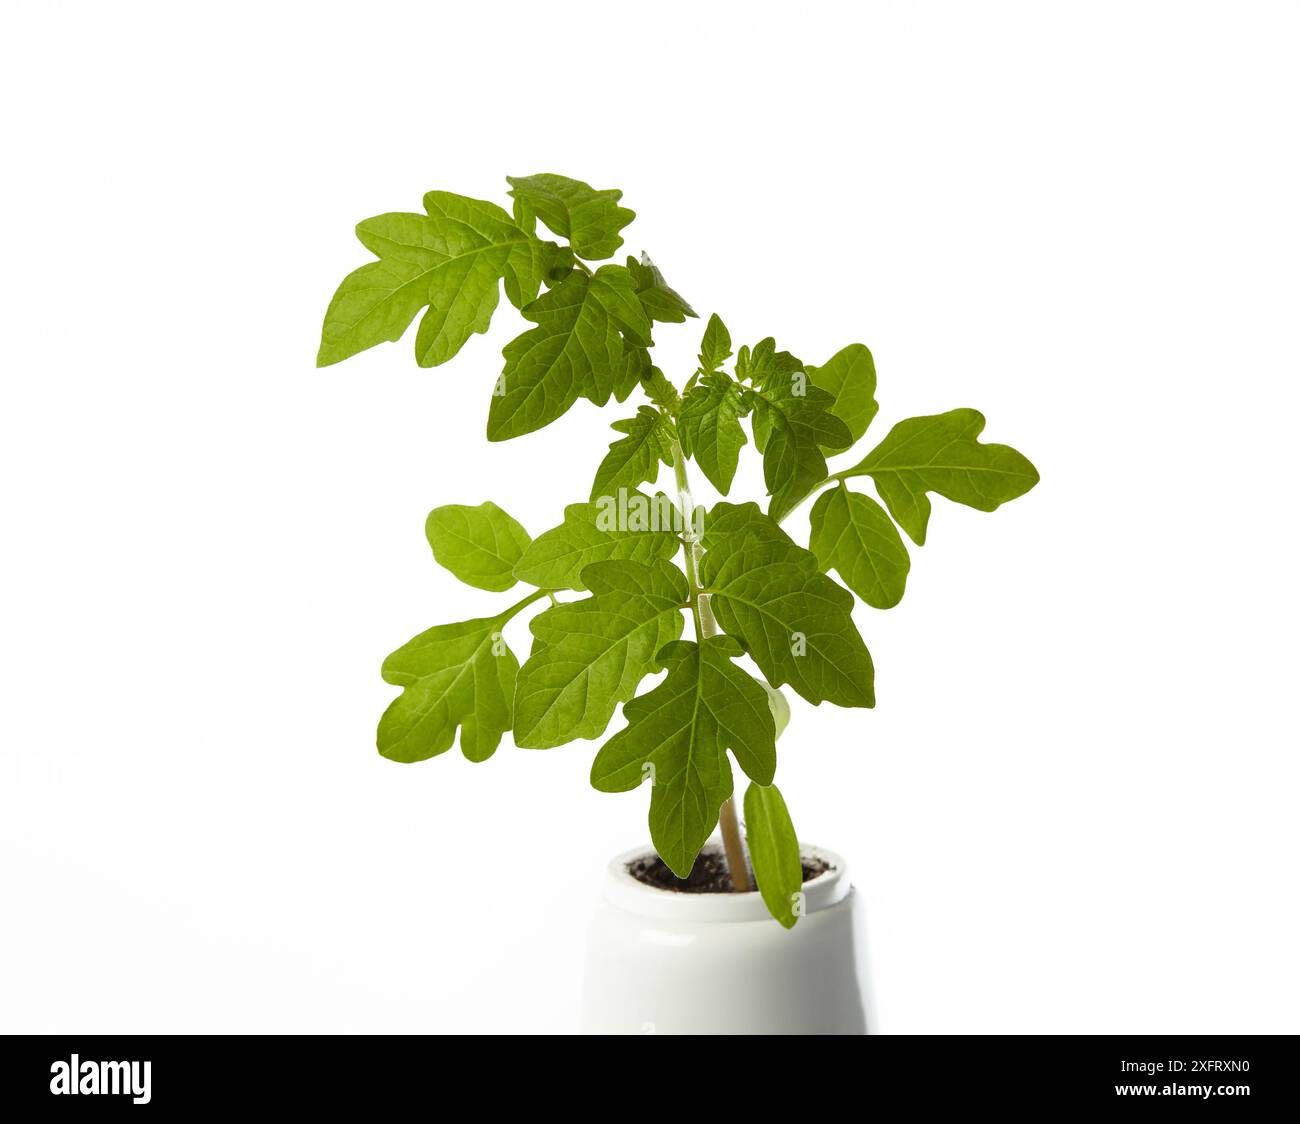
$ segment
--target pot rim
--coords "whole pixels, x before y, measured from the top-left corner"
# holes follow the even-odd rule
[[[651,886],[634,878],[628,870],[630,863],[656,854],[652,846],[642,845],[619,854],[607,865],[603,888],[604,899],[617,908],[646,917],[701,923],[773,921],[758,890],[739,893],[684,893]],[[818,846],[800,843],[801,854],[826,861],[830,869],[803,884],[804,916],[829,908],[847,897],[852,889],[844,860],[836,853]],[[704,850],[722,851],[718,842],[705,844]]]

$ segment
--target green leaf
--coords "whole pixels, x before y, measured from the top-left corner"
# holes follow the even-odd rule
[[[862,438],[880,406],[874,397],[876,386],[876,372],[871,351],[863,344],[851,344],[838,352],[821,367],[806,367],[807,374],[818,387],[830,393],[835,399],[830,411],[846,423],[853,443]],[[844,447],[827,446],[830,451],[840,451]]]
[[[750,783],[744,798],[744,812],[746,836],[755,878],[761,895],[770,913],[787,929],[793,927],[799,918],[794,906],[803,885],[802,862],[797,837],[782,795],[776,786]]]
[[[870,655],[851,619],[853,596],[820,571],[815,556],[791,542],[769,517],[767,530],[755,529],[742,536],[717,533],[715,516],[706,521],[701,578],[717,620],[725,632],[740,638],[770,684],[777,686],[787,683],[808,702],[828,701],[841,706],[870,707],[874,705],[873,669]],[[757,523],[750,513],[738,513],[732,517]]]
[[[639,262],[635,257],[627,257],[627,268],[633,279],[638,296],[651,319],[662,322],[681,323],[688,317],[697,317],[695,311],[677,292],[667,285],[662,273],[644,252]]]
[[[791,717],[790,705],[783,692],[765,683],[763,685],[768,694],[769,706],[773,716],[775,727],[775,735],[778,739],[787,727]]]
[[[743,345],[738,352],[735,368],[737,379],[750,382],[761,390],[778,383],[790,384],[790,376],[803,370],[803,363],[787,351],[777,351],[774,337],[766,337],[752,348]]]
[[[497,304],[502,278],[511,301],[521,307],[537,296],[549,249],[512,222],[506,212],[492,203],[441,192],[429,192],[424,199],[427,214],[389,213],[365,220],[357,226],[357,237],[380,258],[345,277],[326,311],[317,366],[331,365],[381,342],[399,340],[421,308],[429,307],[417,333],[416,354],[420,366],[434,366],[452,358],[473,333],[486,331]]]
[[[382,675],[385,682],[405,688],[384,713],[378,727],[378,750],[383,756],[401,762],[414,762],[444,753],[453,743],[459,725],[461,750],[470,761],[484,761],[493,754],[503,733],[511,727],[515,681],[520,665],[502,637],[502,628],[518,607],[496,616],[437,626],[418,635],[383,661]]]
[[[512,571],[531,540],[524,528],[490,500],[478,506],[448,505],[431,510],[426,521],[426,534],[436,561],[464,583],[482,589],[499,592],[510,588],[517,582]]]
[[[620,403],[624,402],[643,380],[649,378],[653,369],[650,358],[649,350],[645,347],[632,344],[625,339],[623,363],[616,375],[613,385],[613,397]]]
[[[763,433],[764,478],[770,497],[769,512],[777,519],[782,518],[807,495],[812,488],[827,477],[827,465],[824,448],[846,448],[851,442],[849,430],[843,421],[829,411],[835,402],[831,395],[810,382],[801,370],[787,375],[776,375],[766,380],[762,389],[751,392],[756,440],[761,429]]]
[[[702,646],[684,640],[670,644],[659,655],[669,674],[656,688],[624,705],[628,725],[605,743],[592,764],[591,782],[599,791],[630,791],[648,776],[652,782],[649,820],[652,840],[661,858],[678,877],[687,877],[700,850],[717,825],[720,806],[732,794],[733,778],[726,752],[729,748],[747,775],[761,783],[770,783],[775,770],[774,724],[764,689],[733,661],[743,650],[734,637],[718,636],[705,640]]]
[[[796,543],[782,528],[755,503],[749,502],[738,505],[719,501],[707,514],[703,527],[702,544],[706,550],[717,550],[725,553],[738,550],[749,537],[764,542],[770,541],[794,547]]]
[[[676,387],[667,379],[658,367],[651,366],[641,379],[642,388],[646,394],[657,407],[670,417],[675,417],[680,407],[681,399]]]
[[[583,571],[583,581],[592,589],[593,597],[552,607],[531,620],[531,630],[543,646],[524,665],[517,679],[515,741],[522,748],[550,748],[578,738],[594,738],[604,731],[617,705],[631,698],[642,679],[656,669],[655,657],[665,644],[680,638],[689,590],[684,575],[669,562],[608,561],[592,564]]]
[[[729,332],[718,315],[714,313],[710,317],[703,335],[699,360],[701,371],[707,373],[716,372],[731,355],[731,338]]]
[[[535,214],[553,232],[568,239],[575,253],[586,260],[600,260],[612,256],[624,242],[619,231],[634,219],[635,212],[617,205],[623,193],[617,189],[595,190],[584,182],[553,174],[544,173],[523,177],[507,177],[518,213]]]
[[[924,545],[931,507],[928,491],[982,511],[990,511],[1030,490],[1040,479],[1037,471],[1028,459],[1010,446],[980,443],[977,439],[985,424],[984,416],[974,409],[957,409],[943,414],[906,419],[895,425],[878,446],[844,476],[871,475],[891,514],[917,545]]]
[[[897,604],[903,596],[910,563],[908,551],[893,521],[873,499],[852,491],[844,483],[820,495],[812,510],[810,547],[825,572],[835,568],[846,585],[866,603],[878,609],[887,609]]]
[[[695,460],[711,483],[723,494],[728,494],[738,463],[740,450],[747,440],[738,419],[748,412],[737,386],[729,376],[721,373],[706,373],[683,396],[679,413],[679,432],[684,452]]]
[[[634,490],[643,482],[653,484],[658,477],[660,463],[671,465],[673,457],[672,443],[674,434],[672,424],[665,415],[653,407],[642,405],[635,417],[614,422],[610,428],[627,435],[611,444],[608,453],[599,467],[591,491],[591,499],[595,500],[602,495],[615,495],[620,488]]]
[[[552,242],[547,241],[538,243],[543,247],[542,260],[542,280],[548,289],[560,283],[575,269],[576,259],[571,249],[566,246],[559,246]],[[531,234],[536,224],[530,223],[527,228]],[[512,298],[512,302],[522,309],[522,304],[515,303]]]
[[[676,512],[667,496],[651,498],[638,491],[606,501],[567,505],[563,524],[537,537],[525,550],[515,568],[515,577],[540,588],[585,590],[581,572],[592,563],[608,560],[629,560],[645,562],[672,557],[681,547],[672,519]],[[643,518],[642,513],[647,506],[650,514]]]
[[[787,390],[802,396],[806,390],[807,381],[802,362],[786,350],[777,352],[774,338],[766,337],[753,347],[741,346],[734,366],[738,380],[750,382],[756,390],[772,389],[778,398],[784,396]],[[769,413],[756,411],[752,421],[755,446],[760,453],[764,453],[772,422]]]
[[[578,271],[523,309],[524,316],[538,325],[514,339],[504,347],[505,368],[491,401],[487,434],[490,441],[504,440],[537,430],[559,417],[582,395],[601,406],[607,402],[626,367],[625,341],[642,347],[650,345],[650,323],[636,295],[630,274],[623,266],[602,266],[593,277]]]

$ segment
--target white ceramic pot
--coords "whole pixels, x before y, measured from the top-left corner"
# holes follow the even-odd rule
[[[790,931],[771,919],[758,893],[686,893],[659,889],[638,881],[628,871],[629,864],[653,854],[647,847],[628,852],[611,861],[590,930],[580,1026],[584,1033],[782,1034],[864,1034],[873,1028],[862,900],[849,881],[843,859],[827,850],[804,846],[804,855],[823,859],[831,868],[804,885],[804,914]]]

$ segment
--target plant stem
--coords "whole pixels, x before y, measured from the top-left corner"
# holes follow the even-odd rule
[[[746,892],[754,889],[751,881],[742,837],[739,826],[733,798],[729,797],[721,806],[719,814],[719,824],[724,846],[725,854],[734,892]]]
[[[674,440],[672,445],[674,474],[678,493],[679,507],[686,524],[683,539],[685,569],[690,589],[690,602],[694,619],[696,638],[699,643],[717,634],[718,630],[707,594],[702,594],[698,573],[700,548],[694,515],[695,507],[690,491],[685,455],[678,440]],[[746,892],[753,889],[733,798],[729,797],[720,808],[719,825],[733,891]]]
[[[828,484],[842,483],[847,473],[841,472],[830,475],[816,484],[797,501],[776,522],[781,523],[804,503]]]
[[[554,604],[555,602],[553,591],[549,590],[538,589],[536,590],[502,612],[499,617],[503,622],[512,618],[529,605],[544,597],[549,596]]]

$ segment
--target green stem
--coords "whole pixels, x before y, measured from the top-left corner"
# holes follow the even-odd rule
[[[847,477],[847,471],[830,475],[816,484],[797,501],[776,522],[782,522],[814,495],[829,484],[840,483]]]
[[[549,596],[554,604],[555,600],[552,590],[537,589],[536,590],[502,612],[497,618],[503,623],[511,619],[526,607],[540,599]]]
[[[679,508],[685,522],[683,545],[685,569],[690,589],[690,602],[694,620],[696,638],[699,643],[719,633],[707,594],[703,594],[699,574],[700,546],[694,517],[695,507],[690,491],[686,467],[686,458],[679,441],[674,439],[672,446],[674,475],[678,493]],[[733,891],[743,893],[753,889],[733,799],[729,797],[720,808],[719,825]]]

